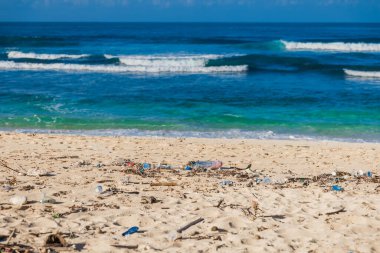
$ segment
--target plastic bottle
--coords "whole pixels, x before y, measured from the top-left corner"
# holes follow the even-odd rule
[[[98,185],[95,189],[96,192],[100,194],[103,192],[103,187],[100,185]]]
[[[264,177],[264,179],[262,180],[264,184],[269,184],[273,181],[268,177]]]
[[[195,169],[217,169],[223,166],[221,161],[197,161],[193,163],[192,166]]]
[[[160,163],[158,167],[160,169],[171,169],[172,167],[168,164],[164,163]]]
[[[48,197],[47,198],[45,193],[42,193],[42,194],[41,198],[40,203],[44,204],[47,203],[53,204],[56,203],[55,199]]]
[[[220,183],[221,186],[231,186],[235,183],[233,181],[227,180],[222,180]]]

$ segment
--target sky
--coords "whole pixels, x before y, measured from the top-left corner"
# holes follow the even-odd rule
[[[82,21],[89,22],[93,21],[98,22],[380,22],[380,0],[0,0],[0,21],[58,21],[71,22]]]

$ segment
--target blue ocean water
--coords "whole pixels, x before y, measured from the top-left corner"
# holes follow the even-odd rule
[[[99,134],[154,135],[260,138],[309,138],[360,141],[380,141],[380,24],[319,24],[177,23],[0,23],[0,129],[24,131],[48,131]]]

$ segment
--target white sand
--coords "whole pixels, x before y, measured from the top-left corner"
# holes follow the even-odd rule
[[[111,137],[86,137],[80,136],[19,134],[2,132],[0,136],[0,159],[5,160],[11,168],[30,173],[36,169],[40,172],[49,171],[54,175],[41,177],[22,175],[1,166],[0,193],[0,235],[8,236],[14,228],[16,232],[10,243],[21,243],[34,247],[36,252],[44,246],[44,240],[49,233],[61,232],[74,251],[73,247],[82,248],[82,252],[126,252],[125,246],[137,246],[136,252],[281,252],[380,252],[380,217],[379,184],[354,180],[337,183],[346,191],[333,193],[330,182],[325,188],[316,182],[304,187],[301,182],[282,186],[275,184],[267,185],[254,183],[252,179],[244,178],[219,172],[194,174],[187,172],[162,171],[154,177],[142,177],[138,175],[126,175],[124,167],[112,164],[119,158],[131,159],[136,162],[148,162],[158,164],[164,160],[172,165],[181,166],[192,160],[219,159],[227,166],[245,167],[252,162],[252,170],[261,177],[268,176],[274,180],[292,177],[311,177],[336,170],[350,172],[356,170],[371,171],[378,176],[380,167],[380,144],[363,144],[328,142],[247,140]],[[13,195],[27,195],[28,203],[21,208],[8,203]],[[206,219],[178,235],[175,231],[180,227],[200,217]],[[102,184],[104,190],[115,188],[122,192],[111,195],[95,193],[95,186]],[[134,234],[126,238],[120,235],[130,226],[138,226],[143,233]],[[39,204],[42,191],[59,202],[54,204]],[[150,186],[151,182],[176,182],[179,186]],[[235,181],[235,185],[222,187],[218,183],[224,179]],[[150,195],[163,202],[151,204],[143,201]],[[332,215],[325,214],[345,207],[345,212]],[[79,161],[88,161],[91,165],[79,166]],[[257,212],[252,207],[252,203],[259,203]],[[3,186],[11,184],[12,189],[8,192]],[[221,199],[225,199],[219,207],[215,207]],[[243,210],[250,207],[252,215]],[[100,163],[106,164],[100,168],[95,166]],[[123,183],[128,176],[130,183]],[[75,208],[78,213],[70,213]],[[139,194],[126,193],[135,191]]]

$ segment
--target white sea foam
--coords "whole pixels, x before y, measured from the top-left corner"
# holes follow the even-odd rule
[[[365,139],[359,138],[339,138],[323,136],[292,135],[286,134],[282,134],[271,131],[245,131],[237,129],[233,129],[222,131],[186,131],[164,130],[150,130],[128,129],[110,129],[88,130],[63,130],[41,129],[12,129],[0,128],[0,131],[12,131],[24,133],[42,133],[63,134],[67,134],[91,136],[93,135],[98,136],[139,136],[170,137],[174,137],[211,138],[236,139],[253,139],[276,140],[304,140],[327,141],[354,142],[374,142],[379,143],[380,140],[369,136]]]
[[[5,70],[44,70],[67,71],[75,71],[84,72],[82,71],[92,72],[129,73],[160,73],[164,72],[183,73],[203,73],[226,72],[242,72],[247,71],[248,67],[247,65],[231,66],[221,66],[207,67],[203,66],[181,65],[174,66],[168,65],[159,65],[143,66],[135,65],[131,66],[125,65],[90,65],[74,64],[54,63],[50,64],[38,63],[24,63],[9,61],[0,61],[0,69]]]
[[[287,50],[295,50],[318,51],[327,51],[350,52],[380,52],[380,44],[376,43],[356,43],[334,42],[329,43],[315,42],[295,42],[280,40]]]
[[[210,55],[161,55],[137,55],[123,56],[103,55],[108,59],[114,58],[118,58],[120,62],[124,65],[129,66],[136,66],[157,67],[163,66],[172,67],[190,68],[199,67],[205,67],[208,61],[212,59],[216,59],[224,57],[221,55],[214,55],[208,54]]]
[[[380,78],[380,71],[358,71],[354,70],[344,69],[344,71],[347,75],[352,76],[364,78]]]
[[[8,58],[11,59],[18,59],[22,58],[33,59],[48,60],[67,59],[77,59],[89,56],[86,54],[75,55],[63,54],[40,54],[32,52],[28,53],[21,52],[17,51],[11,51],[9,52],[8,53]]]

